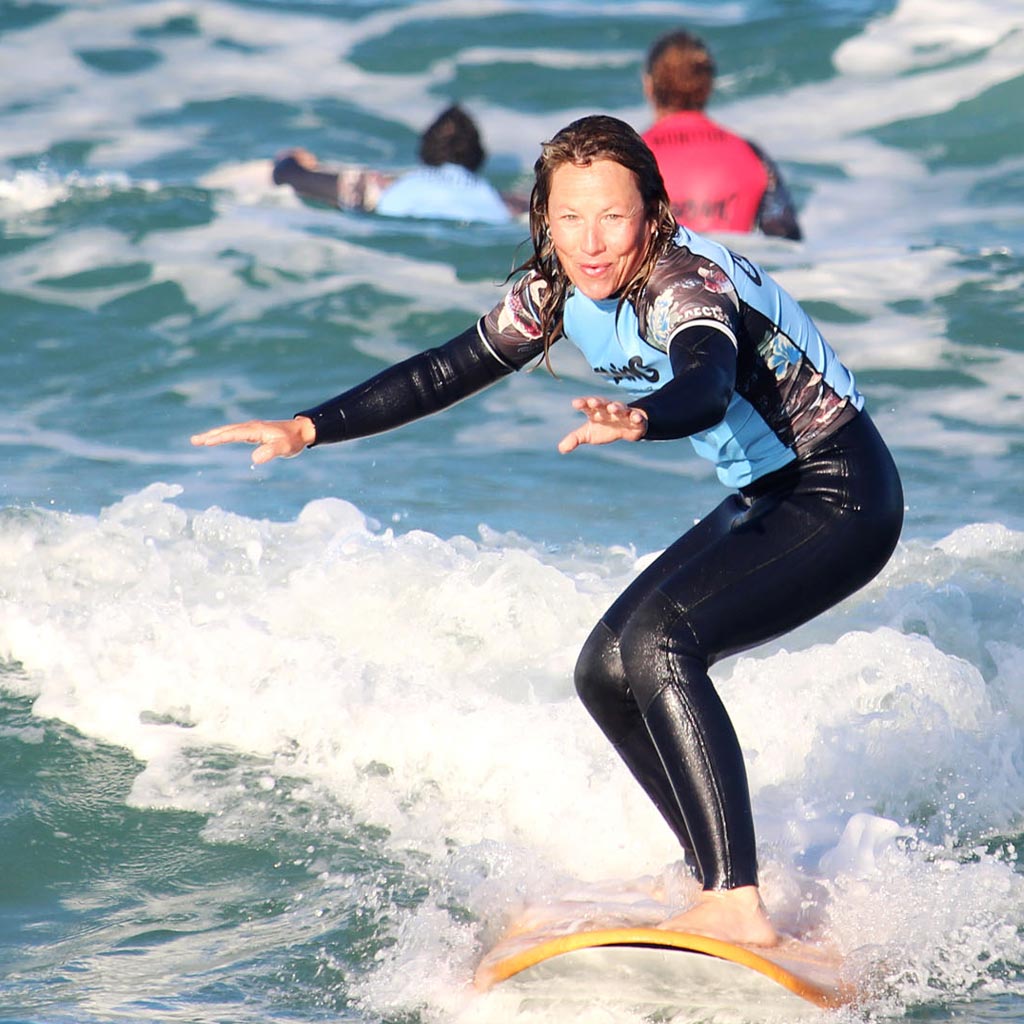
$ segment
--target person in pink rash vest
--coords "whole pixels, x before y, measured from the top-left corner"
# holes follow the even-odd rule
[[[754,232],[800,241],[802,236],[793,203],[776,164],[756,145],[728,130],[703,113],[713,88],[715,69],[713,58],[702,41],[686,31],[675,31],[659,38],[649,50],[643,82],[644,91],[654,111],[657,121],[641,136],[656,156],[677,221],[697,232]]]

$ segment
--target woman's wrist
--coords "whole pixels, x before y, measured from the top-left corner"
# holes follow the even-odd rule
[[[306,447],[310,447],[315,444],[317,435],[315,425],[312,419],[305,415],[300,415],[294,416],[294,421],[298,426],[301,440]]]

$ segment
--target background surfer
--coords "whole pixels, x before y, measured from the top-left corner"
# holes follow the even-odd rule
[[[583,445],[690,437],[698,453],[712,460],[731,495],[641,573],[603,616],[581,651],[574,677],[581,699],[664,817],[701,877],[703,889],[696,903],[661,926],[739,942],[773,945],[779,938],[760,900],[753,819],[740,744],[707,672],[715,661],[791,630],[860,588],[880,570],[896,545],[903,518],[902,490],[893,460],[866,413],[853,379],[798,304],[755,263],[677,225],[653,154],[633,129],[615,117],[589,116],[572,123],[542,147],[531,197],[530,224],[534,252],[503,299],[477,324],[451,340],[390,367],[358,386],[289,420],[257,420],[220,427],[192,437],[193,445],[255,442],[254,463],[297,454],[305,447],[379,433],[451,405],[542,357],[563,335],[582,351],[602,383],[640,395],[630,403],[591,395],[571,403],[586,419],[557,444],[563,454]]]
[[[288,150],[276,159],[272,174],[274,184],[291,186],[300,196],[346,209],[358,209],[386,216],[432,218],[502,224],[525,212],[526,205],[521,197],[503,196],[479,173],[487,157],[476,122],[460,107],[454,104],[442,111],[420,136],[418,151],[420,166],[400,175],[349,165],[331,169],[322,168],[314,154],[300,148]]]
[[[711,97],[716,68],[704,41],[681,29],[658,38],[649,49],[642,79],[644,92],[657,120],[642,136],[656,156],[677,220],[696,231],[761,232],[794,240],[802,239],[794,204],[777,165],[757,144],[738,136],[707,116],[704,110]]]

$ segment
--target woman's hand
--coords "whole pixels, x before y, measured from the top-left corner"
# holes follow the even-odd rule
[[[243,442],[254,443],[258,445],[252,456],[252,463],[259,464],[267,462],[277,457],[293,457],[316,440],[316,431],[312,420],[304,416],[298,416],[291,420],[273,421],[254,420],[246,422],[226,425],[192,436],[191,443],[196,446],[213,446],[226,443]]]
[[[595,397],[573,399],[572,406],[587,415],[587,421],[584,425],[569,433],[559,442],[558,449],[562,454],[570,452],[582,444],[607,444],[618,440],[637,441],[645,436],[647,429],[647,417],[643,411],[629,406],[619,401],[611,401]]]

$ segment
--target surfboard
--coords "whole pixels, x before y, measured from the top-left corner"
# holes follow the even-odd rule
[[[676,1009],[697,1009],[754,1006],[760,1011],[794,1015],[817,1008],[830,1009],[853,1004],[858,1000],[858,987],[844,975],[841,956],[791,938],[772,948],[734,944],[696,934],[665,931],[654,927],[596,927],[560,933],[546,928],[510,933],[485,954],[476,971],[473,985],[482,992],[514,986],[522,997],[556,1002],[599,998],[596,985],[625,1002]]]

